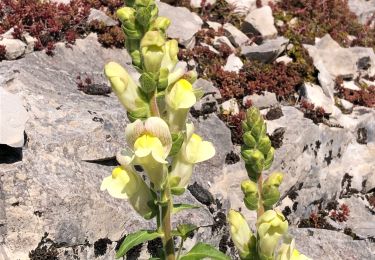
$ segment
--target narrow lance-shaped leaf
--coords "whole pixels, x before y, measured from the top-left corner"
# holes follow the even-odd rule
[[[202,243],[198,243],[186,254],[179,259],[180,260],[198,260],[202,259],[207,258],[214,260],[228,260],[231,258],[212,246],[207,244]]]
[[[146,241],[148,241],[152,240],[161,236],[161,234],[155,231],[146,230],[143,230],[127,235],[116,254],[116,259],[117,259],[123,256],[132,248]]]

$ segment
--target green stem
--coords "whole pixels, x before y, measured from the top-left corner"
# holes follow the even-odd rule
[[[161,193],[161,198],[163,203],[166,203],[161,206],[161,225],[164,236],[163,237],[163,244],[165,255],[167,260],[175,260],[174,243],[171,231],[171,211],[173,206],[169,183],[167,183]]]
[[[259,177],[257,182],[258,186],[258,201],[257,218],[259,219],[262,214],[264,213],[264,209],[262,197],[263,183],[262,172]]]
[[[182,249],[184,241],[183,237],[182,239],[181,237],[181,241],[180,241],[178,253],[176,259],[178,260],[180,256]]]
[[[150,101],[150,105],[151,115],[156,117],[160,117],[160,114],[159,109],[157,104],[156,95],[156,90],[155,93],[152,97]]]

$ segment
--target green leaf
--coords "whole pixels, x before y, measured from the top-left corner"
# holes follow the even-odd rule
[[[183,210],[190,209],[195,209],[200,208],[199,206],[187,204],[174,204],[173,207],[172,213],[175,214]]]
[[[170,151],[169,156],[175,156],[180,150],[184,140],[184,136],[182,132],[180,132],[177,134],[173,133],[172,136],[172,147]]]
[[[155,231],[147,230],[143,230],[127,235],[116,254],[116,259],[117,259],[123,256],[132,248],[146,241],[148,241],[152,240],[161,236],[161,234]]]
[[[196,226],[192,224],[182,224],[178,226],[177,225],[177,230],[184,241],[192,232],[193,232],[199,228],[199,227]]]
[[[154,79],[153,75],[151,73],[143,72],[139,80],[141,85],[141,89],[146,93],[151,93],[151,92],[155,91],[156,87],[157,87],[157,83]]]
[[[202,243],[198,243],[186,254],[179,259],[182,260],[199,260],[205,258],[211,259],[214,260],[230,260],[230,257],[221,252],[212,246],[207,244]]]

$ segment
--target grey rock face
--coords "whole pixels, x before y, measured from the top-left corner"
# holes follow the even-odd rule
[[[0,45],[1,45],[5,46],[6,50],[5,58],[8,60],[12,60],[16,59],[20,57],[25,54],[26,48],[26,44],[22,42],[23,41],[17,39],[13,39],[3,38],[4,39],[0,40]]]
[[[303,253],[313,259],[320,259],[335,260],[340,259],[344,260],[361,259],[372,259],[375,248],[374,244],[368,241],[353,240],[351,237],[339,232],[321,229],[316,229],[311,228],[307,229],[291,229],[290,231],[295,238],[296,244],[296,248]]]
[[[107,26],[114,26],[118,24],[118,22],[107,15],[106,15],[103,11],[92,8],[90,9],[90,13],[87,20],[87,23],[89,23],[95,20],[103,23]]]
[[[229,23],[225,23],[223,26],[223,28],[225,31],[227,36],[234,46],[238,47],[244,45],[249,42],[250,39],[242,32],[233,25]]]
[[[22,147],[24,143],[24,134],[25,124],[28,118],[26,109],[24,107],[21,100],[17,95],[10,93],[4,89],[0,87],[0,144],[5,144],[12,147]]]
[[[268,6],[264,6],[254,10],[249,13],[246,17],[244,22],[243,22],[241,30],[246,34],[257,34],[261,35],[263,39],[271,39],[277,37],[277,30],[274,24],[274,19],[272,13],[272,9]]]
[[[183,7],[176,7],[160,2],[157,3],[159,10],[159,15],[167,17],[171,20],[171,24],[167,31],[168,37],[177,39],[179,43],[186,47],[194,47],[194,36],[196,32],[200,30],[203,23],[200,17],[194,13],[190,12],[187,8]]]
[[[221,99],[221,95],[218,89],[214,87],[212,82],[203,79],[199,79],[194,83],[194,87],[202,90],[204,93],[203,97],[194,105],[192,114],[193,112],[198,113],[201,115],[209,114],[217,111],[218,107],[218,104],[217,99]]]
[[[241,54],[243,55],[250,60],[257,60],[266,63],[272,62],[274,60],[284,51],[288,42],[287,38],[281,37],[276,38],[278,39],[264,41],[264,43],[260,45],[242,46],[241,50]]]

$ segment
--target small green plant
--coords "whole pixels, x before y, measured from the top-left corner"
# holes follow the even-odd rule
[[[128,117],[132,123],[128,124],[125,130],[125,138],[129,147],[117,153],[117,159],[121,166],[115,168],[110,176],[104,178],[100,190],[106,190],[113,197],[127,200],[132,206],[136,212],[147,220],[156,219],[157,230],[141,230],[134,233],[128,234],[117,251],[116,258],[122,257],[132,248],[144,242],[159,238],[163,241],[163,252],[159,259],[175,260],[173,259],[187,260],[209,258],[222,260],[230,258],[206,243],[198,243],[188,252],[181,254],[184,242],[198,227],[188,223],[180,225],[172,230],[171,217],[180,210],[195,208],[197,206],[185,204],[173,204],[173,197],[184,193],[192,175],[195,164],[209,159],[215,155],[215,148],[210,142],[202,140],[200,136],[194,133],[194,125],[186,122],[189,110],[203,94],[200,90],[193,88],[192,84],[196,78],[196,74],[177,67],[178,44],[176,40],[166,40],[166,30],[170,24],[169,18],[158,17],[158,9],[153,0],[128,0],[125,7],[118,9],[117,15],[121,21],[126,38],[126,47],[131,55],[133,64],[141,74],[138,85],[122,66],[114,62],[108,63],[105,67],[105,73],[111,84],[113,90],[128,113]],[[134,166],[141,166],[148,179],[144,180]],[[180,242],[177,254],[175,252],[174,237],[180,237]]]
[[[252,232],[245,219],[241,213],[234,210],[230,210],[228,218],[229,220],[231,237],[237,249],[242,260],[305,260],[310,259],[301,254],[295,249],[294,240],[287,234],[288,228],[288,223],[282,213],[273,209],[274,204],[278,202],[280,195],[278,188],[282,182],[283,176],[280,172],[272,173],[267,179],[263,180],[262,172],[270,168],[274,158],[274,149],[269,138],[266,134],[266,125],[261,114],[257,108],[251,108],[247,110],[246,118],[243,122],[243,143],[241,154],[245,164],[249,179],[242,182],[241,187],[244,194],[244,203],[248,210],[257,210],[257,221],[256,225],[257,231],[255,235]],[[280,246],[281,238],[283,242]]]

